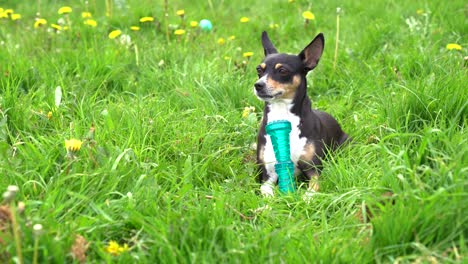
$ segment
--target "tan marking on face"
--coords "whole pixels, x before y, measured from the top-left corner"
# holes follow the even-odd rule
[[[281,83],[270,78],[267,78],[267,87],[271,88],[274,92],[275,93],[282,91],[281,92],[283,93],[281,97],[279,98],[288,99],[293,99],[295,95],[296,91],[299,86],[301,82],[301,79],[299,75],[295,75],[291,83]]]
[[[266,67],[266,64],[265,63],[261,63],[260,66],[264,71]]]
[[[281,63],[277,63],[275,66],[275,69],[277,69],[283,66],[282,65]]]

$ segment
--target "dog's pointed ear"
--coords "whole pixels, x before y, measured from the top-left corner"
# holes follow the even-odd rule
[[[324,46],[324,41],[325,43],[324,37],[322,33],[319,33],[309,45],[304,48],[298,55],[303,62],[304,63],[306,72],[312,70],[317,66],[323,52]]]
[[[270,54],[278,53],[277,49],[274,46],[268,36],[267,32],[265,31],[263,31],[261,41],[262,39],[262,45],[264,49],[265,56],[269,55]]]

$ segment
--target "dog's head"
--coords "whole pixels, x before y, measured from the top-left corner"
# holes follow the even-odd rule
[[[279,99],[293,99],[299,87],[303,85],[305,90],[305,77],[309,71],[313,70],[317,65],[323,52],[324,44],[324,38],[322,33],[318,34],[311,43],[304,48],[298,55],[291,55],[282,53],[278,53],[268,36],[266,32],[262,32],[262,44],[264,49],[265,57],[261,64],[257,66],[258,79],[254,85],[254,91],[257,97],[264,101],[273,101]]]

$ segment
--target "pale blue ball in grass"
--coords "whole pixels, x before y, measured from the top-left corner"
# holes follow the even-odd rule
[[[211,31],[213,26],[212,25],[211,21],[210,21],[206,19],[202,19],[199,23],[200,28],[204,31]]]

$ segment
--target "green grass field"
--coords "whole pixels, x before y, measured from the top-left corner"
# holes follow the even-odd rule
[[[251,263],[463,263],[468,258],[468,146],[467,8],[466,1],[304,1],[169,1],[166,18],[164,1],[109,0],[69,1],[4,1],[0,2],[0,188],[3,193],[9,185],[18,185],[19,191],[11,202],[4,200],[0,208],[0,263]],[[325,33],[326,47],[320,64],[309,76],[309,93],[314,107],[332,113],[355,142],[330,156],[320,179],[321,191],[308,203],[302,200],[303,188],[294,196],[261,197],[256,176],[254,144],[263,105],[252,93],[256,75],[255,68],[264,56],[259,36],[265,29],[281,52],[298,53],[320,32]],[[206,18],[212,21],[214,30],[205,33],[191,23]],[[83,143],[78,151],[66,150],[65,140],[78,139]],[[342,9],[339,15],[339,43],[334,67],[338,7]],[[302,12],[310,10],[316,16],[306,24]],[[61,6],[71,6],[70,14],[57,14]],[[111,40],[109,33],[119,29],[121,35]],[[150,16],[155,21],[139,22],[140,18]],[[91,19],[81,17],[85,11],[92,13]],[[46,18],[47,24],[40,25],[38,18]],[[178,29],[185,29],[182,35],[173,34]],[[33,230],[36,224],[42,224],[42,230]],[[182,8],[185,12],[183,17],[176,15]]]

